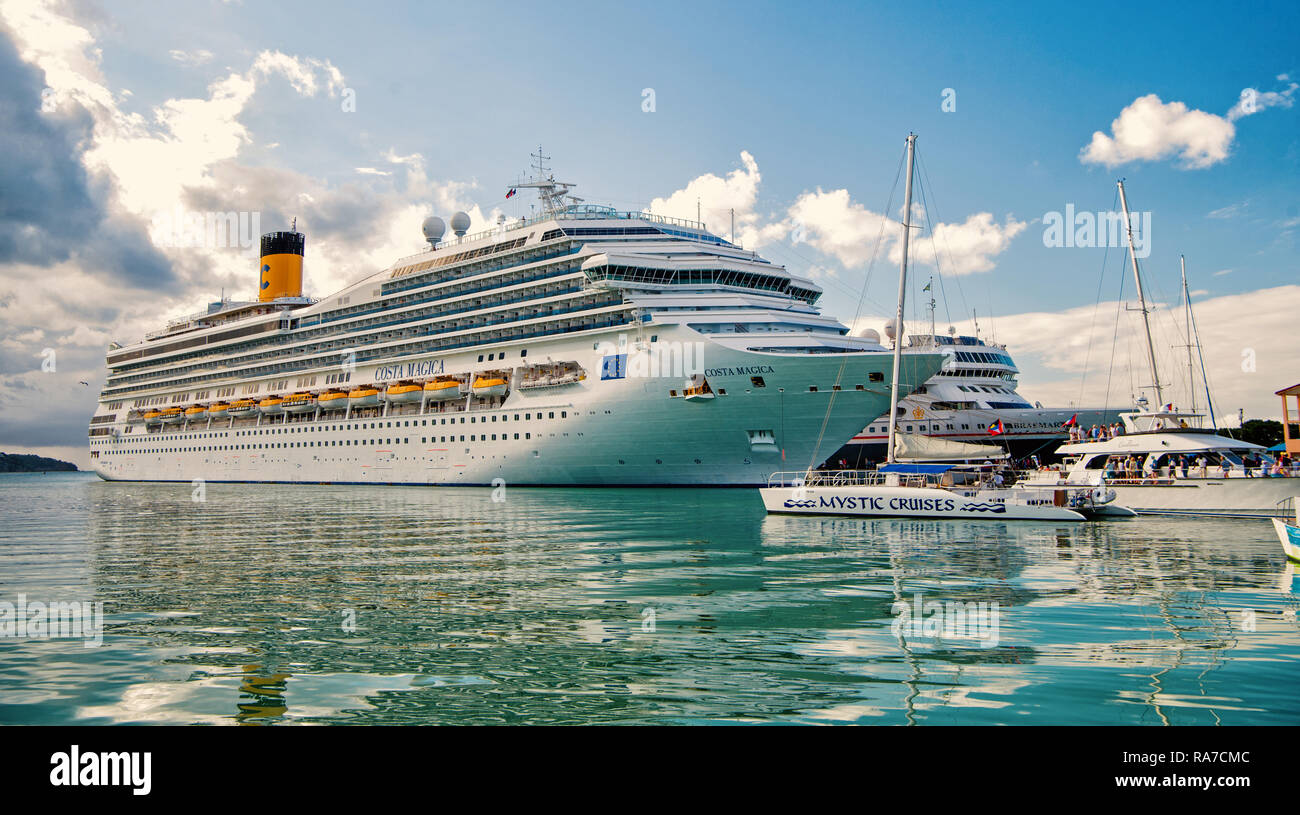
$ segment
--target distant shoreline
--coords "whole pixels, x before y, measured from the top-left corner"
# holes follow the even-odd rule
[[[80,469],[73,463],[31,454],[16,454],[0,453],[0,473],[68,472],[76,472]]]

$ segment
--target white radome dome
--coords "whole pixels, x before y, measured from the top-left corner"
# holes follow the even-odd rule
[[[446,231],[446,225],[442,218],[435,216],[430,216],[423,221],[422,228],[425,239],[431,243],[436,243],[441,240]]]
[[[459,237],[463,237],[469,228],[471,223],[469,215],[462,211],[458,211],[452,217],[450,226],[453,232]]]

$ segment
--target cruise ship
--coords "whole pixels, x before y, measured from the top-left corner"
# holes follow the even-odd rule
[[[708,231],[701,223],[583,203],[552,175],[542,173],[523,183],[541,198],[538,213],[471,235],[466,213],[453,215],[449,241],[440,217],[423,223],[428,247],[319,300],[302,296],[306,236],[295,229],[263,235],[257,299],[219,302],[130,344],[109,346],[106,382],[89,428],[91,466],[106,480],[471,485],[762,485],[774,469],[817,465],[862,428],[862,417],[888,411],[892,374],[891,354],[879,343],[853,336],[843,324],[819,313],[820,287]],[[904,358],[899,394],[906,394],[938,372],[946,356],[917,348]]]
[[[1067,423],[1073,419],[1082,429],[1121,421],[1119,409],[1095,408],[1046,408],[1029,402],[1017,393],[1019,371],[1005,346],[971,336],[949,335],[932,334],[909,335],[906,349],[918,353],[942,353],[944,362],[940,371],[898,403],[898,431],[951,441],[989,444],[992,452],[1006,452],[1016,459],[1037,455],[1045,461],[1056,456],[1056,448],[1068,439]],[[848,468],[860,468],[885,459],[888,434],[888,405],[885,410],[829,458],[837,467],[842,460]],[[879,335],[870,328],[861,334],[869,342],[880,342]],[[1000,422],[1001,433],[989,432]],[[886,333],[893,339],[890,326],[886,326]]]

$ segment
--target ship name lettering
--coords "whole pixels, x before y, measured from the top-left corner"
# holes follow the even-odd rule
[[[755,365],[751,366],[711,368],[704,371],[706,377],[712,376],[715,377],[745,375],[768,374],[775,373],[774,367],[767,365]]]
[[[425,377],[444,373],[444,364],[442,360],[425,360],[425,361],[378,367],[375,373],[375,380],[382,380]]]

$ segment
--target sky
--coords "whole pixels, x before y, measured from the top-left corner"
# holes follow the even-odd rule
[[[307,292],[320,297],[424,247],[419,227],[425,215],[469,211],[474,231],[530,212],[531,195],[504,196],[540,145],[556,174],[588,202],[702,220],[735,241],[823,287],[822,309],[857,329],[880,328],[895,308],[902,214],[901,165],[907,133],[919,134],[908,322],[929,330],[926,284],[933,280],[935,325],[1005,344],[1022,370],[1020,393],[1047,406],[1126,406],[1150,382],[1126,244],[1083,220],[1118,210],[1116,181],[1122,178],[1138,225],[1139,254],[1166,401],[1191,406],[1179,259],[1183,255],[1215,413],[1223,422],[1280,415],[1277,390],[1300,381],[1296,318],[1300,311],[1300,7],[1292,1],[1227,11],[1221,4],[807,3],[307,3],[0,0],[0,451],[50,454],[86,466],[86,425],[103,382],[106,344],[131,341],[220,297],[253,300],[258,273],[252,234],[297,225],[307,236]],[[223,240],[186,233],[188,218],[241,212],[246,234]],[[1206,404],[1197,359],[1196,406]]]

